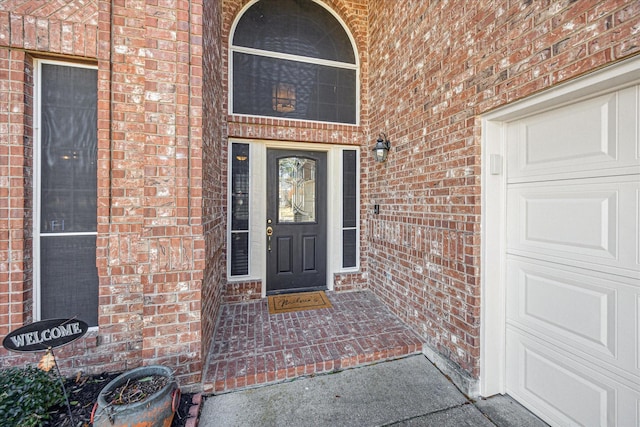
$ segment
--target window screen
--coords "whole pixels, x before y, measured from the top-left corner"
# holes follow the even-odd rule
[[[234,95],[234,113],[253,115],[282,117],[305,120],[356,124],[356,71],[314,64],[246,54],[236,52],[233,57],[234,67],[233,91]]]
[[[40,318],[69,318],[76,317],[91,326],[96,326],[98,321],[98,277],[96,265],[97,181],[97,70],[91,69],[42,63],[40,81],[40,110],[41,126],[39,143],[40,157],[39,199],[40,215],[39,259]]]
[[[249,144],[233,143],[231,149],[231,219],[230,272],[231,276],[241,276],[249,274],[249,214],[250,210],[249,189]]]
[[[261,0],[249,8],[238,22],[233,39],[233,66],[232,113],[316,121],[356,124],[357,120],[357,69],[354,52],[349,37],[337,19],[321,6],[310,0]]]
[[[357,154],[355,150],[345,150],[343,153],[343,172],[342,203],[343,207],[342,222],[343,233],[342,237],[343,261],[343,268],[353,267],[357,266],[357,227],[358,223],[357,212]]]
[[[98,295],[96,257],[96,236],[81,236],[49,236],[41,238],[41,318],[77,318],[84,321],[90,326],[96,326],[98,322]]]
[[[331,13],[318,4],[310,0],[261,0],[246,11],[238,22],[233,40],[234,46],[246,47],[268,51],[355,64],[354,52],[350,41],[343,27]]]
[[[41,223],[41,232],[81,232],[96,231],[97,187],[96,147],[97,141],[97,75],[95,70],[46,64],[42,64],[41,111]]]

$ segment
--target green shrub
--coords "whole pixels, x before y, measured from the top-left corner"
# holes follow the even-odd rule
[[[30,365],[25,368],[11,368],[0,370],[0,419],[5,426],[28,427],[42,426],[49,417],[49,408],[64,403],[64,396],[57,378],[51,372],[45,372]]]

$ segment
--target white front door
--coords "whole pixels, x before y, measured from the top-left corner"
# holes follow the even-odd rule
[[[553,425],[640,426],[640,86],[635,85],[588,98],[510,122],[506,127],[506,209],[505,302],[506,392]]]

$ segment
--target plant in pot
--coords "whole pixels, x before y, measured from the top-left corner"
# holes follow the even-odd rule
[[[94,427],[123,427],[128,426],[151,427],[169,427],[180,401],[180,391],[170,369],[159,365],[153,365],[133,369],[117,377],[105,386],[98,396],[91,418]]]

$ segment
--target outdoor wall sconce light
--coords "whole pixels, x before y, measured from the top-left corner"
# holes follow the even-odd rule
[[[386,134],[381,132],[377,140],[375,146],[372,148],[374,160],[381,163],[386,161],[387,156],[390,149],[390,142],[387,137]]]

